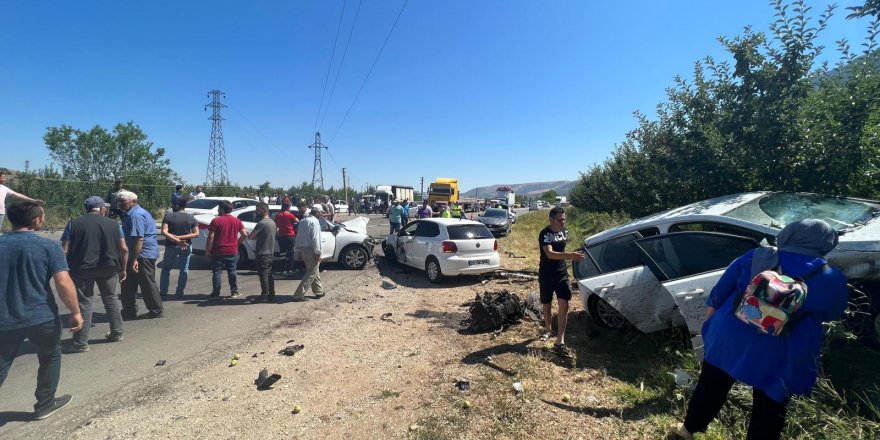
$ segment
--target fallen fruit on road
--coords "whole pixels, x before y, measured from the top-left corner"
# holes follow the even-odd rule
[[[571,397],[570,394],[567,393],[562,396],[562,401],[567,403],[571,401]]]
[[[234,359],[230,361],[230,367],[237,365],[237,360]]]
[[[233,356],[233,360],[237,360],[241,359],[241,355],[237,353]]]
[[[468,400],[464,400],[462,404],[462,406],[464,409],[468,409],[472,406],[470,401]]]
[[[294,405],[292,412],[294,414],[298,414],[302,411],[302,407],[298,404]]]

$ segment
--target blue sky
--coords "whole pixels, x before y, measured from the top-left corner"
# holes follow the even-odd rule
[[[363,0],[355,23],[358,0],[267,1],[45,1],[6,0],[0,3],[0,166],[21,170],[28,159],[36,168],[50,162],[42,138],[47,127],[66,124],[83,129],[134,120],[167,155],[188,184],[205,179],[211,124],[204,109],[208,90],[219,89],[227,93],[224,132],[230,178],[237,183],[255,185],[267,180],[280,187],[312,180],[313,152],[309,150],[343,4],[345,11],[325,98],[326,115],[318,128],[330,150],[324,153],[324,185],[342,186],[341,167],[347,167],[354,188],[370,184],[406,184],[418,188],[419,178],[458,177],[464,189],[490,184],[573,179],[594,163],[601,162],[636,124],[633,111],[652,113],[676,75],[690,76],[695,61],[709,55],[728,60],[716,37],[739,35],[746,24],[767,31],[774,11],[764,0],[632,1],[410,0],[376,67],[344,124],[340,125],[405,0]],[[843,3],[820,40],[827,46],[823,59],[837,60],[835,40],[847,37],[855,49],[864,39],[867,20],[846,21]],[[327,102],[352,23],[355,30],[329,107]],[[816,16],[828,2],[811,1]]]

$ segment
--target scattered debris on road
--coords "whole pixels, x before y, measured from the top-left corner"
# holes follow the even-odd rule
[[[271,386],[281,379],[281,375],[276,373],[270,374],[267,368],[263,368],[259,373],[257,378],[254,382],[258,390],[266,390],[271,388]]]
[[[460,380],[456,382],[455,387],[460,391],[465,392],[463,391],[468,391],[470,388],[470,382],[466,380]]]
[[[295,345],[291,345],[287,346],[278,352],[280,354],[288,356],[292,356],[304,348],[304,344],[297,344]]]
[[[494,331],[502,328],[503,326],[515,324],[523,315],[523,308],[520,300],[518,296],[506,290],[502,290],[497,292],[491,292],[487,291],[482,294],[477,294],[474,300],[470,305],[470,317],[467,321],[468,327],[471,331],[479,332]]]
[[[393,313],[389,312],[385,313],[380,316],[380,320],[388,322],[396,323],[395,322],[392,318],[391,320],[391,316],[393,316]]]
[[[522,382],[514,382],[512,386],[516,394],[519,394],[523,392],[524,388]]]
[[[166,364],[166,360],[158,360],[154,366],[165,366]]]
[[[397,288],[397,285],[394,284],[386,280],[382,280],[382,282],[381,286],[385,289],[387,290],[391,290]]]

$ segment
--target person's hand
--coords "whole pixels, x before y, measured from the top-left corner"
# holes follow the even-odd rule
[[[123,269],[118,274],[119,281],[120,283],[125,281],[127,277],[127,271]]]
[[[82,329],[83,325],[83,319],[80,313],[71,314],[69,319],[70,329],[71,332],[78,332]]]
[[[581,261],[585,259],[585,254],[581,251],[577,251],[572,253],[572,260],[575,261]]]
[[[211,251],[206,249],[205,254],[204,254],[206,259],[211,259]]]
[[[139,269],[139,264],[137,259],[134,259],[132,263],[132,269],[133,273],[138,273]]]

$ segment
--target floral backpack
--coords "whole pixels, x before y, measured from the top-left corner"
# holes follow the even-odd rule
[[[735,311],[735,315],[744,322],[753,326],[761,333],[773,336],[778,336],[791,330],[794,326],[791,322],[795,321],[794,315],[806,299],[808,290],[806,281],[814,276],[824,272],[829,266],[824,265],[808,273],[804,278],[787,276],[776,270],[766,270],[756,275],[742,294],[738,305]]]

